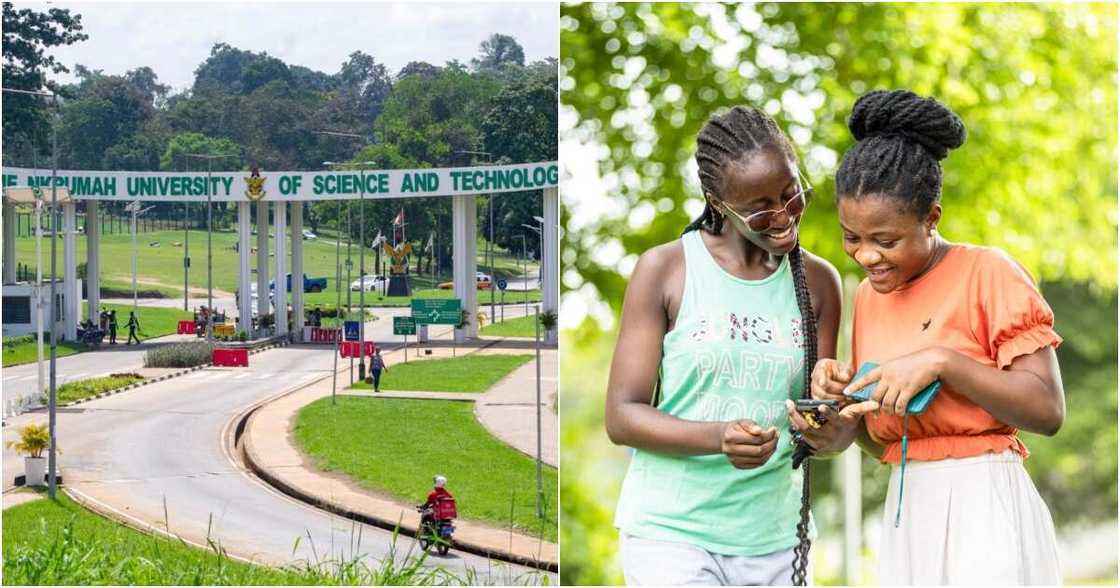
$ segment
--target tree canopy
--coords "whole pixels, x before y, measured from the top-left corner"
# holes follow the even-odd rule
[[[1068,403],[1064,429],[1052,438],[1023,435],[1033,455],[1025,463],[1061,530],[1077,524],[1114,521],[1117,506],[1116,409],[1117,60],[1116,5],[764,3],[760,4],[592,3],[561,6],[561,132],[568,174],[562,183],[562,319],[584,318],[562,335],[566,353],[561,368],[562,452],[587,458],[567,461],[561,471],[565,584],[612,584],[621,580],[612,511],[630,453],[611,444],[603,431],[603,400],[624,288],[639,253],[675,238],[703,208],[694,158],[697,134],[710,116],[742,103],[772,114],[792,140],[816,194],[802,222],[801,243],[834,264],[852,283],[861,272],[844,254],[834,201],[834,175],[841,156],[854,142],[845,124],[857,97],[872,89],[905,89],[939,98],[964,119],[969,140],[944,161],[942,233],[947,239],[1002,247],[1030,270],[1056,312],[1058,332],[1066,339],[1058,351]],[[841,505],[829,473],[829,461],[814,463],[814,511],[823,540],[837,541]],[[868,516],[883,504],[888,469],[864,457],[864,511]],[[829,557],[815,555],[820,583],[833,583],[822,564]]]
[[[205,169],[205,162],[185,160],[183,153],[233,154],[214,167],[308,170],[323,169],[323,162],[374,162],[380,169],[483,164],[488,158],[465,153],[487,151],[494,164],[556,159],[557,60],[551,59],[526,65],[522,46],[511,36],[494,34],[481,43],[477,57],[468,55],[440,66],[414,60],[395,73],[369,53],[355,49],[333,74],[288,64],[277,57],[219,42],[196,68],[192,87],[173,94],[149,66],[115,75],[79,64],[74,67],[79,81],[59,87],[64,94],[59,125],[60,166],[71,169],[174,170]],[[16,11],[5,3],[5,86],[12,75],[40,81],[45,71],[64,71],[64,67],[44,52],[50,47],[83,40],[80,16],[53,9],[45,14],[27,10]],[[10,100],[4,96],[4,131],[6,163],[23,166],[47,162],[50,135],[46,120],[29,108],[33,101]],[[407,236],[425,242],[432,231],[450,226],[450,202],[441,197],[424,201],[406,200],[387,206],[367,206],[367,236],[385,229],[402,206],[408,219]],[[509,194],[496,198],[496,239],[505,246],[541,213],[541,200],[532,194]],[[309,224],[334,223],[340,207],[334,202],[309,204]],[[157,204],[154,216],[179,214],[173,205]],[[360,138],[322,135],[318,131],[353,133]],[[218,219],[233,218],[225,205],[219,205]],[[480,207],[480,227],[487,227],[485,205]],[[449,260],[450,241],[440,245]],[[358,235],[357,214],[351,230]]]

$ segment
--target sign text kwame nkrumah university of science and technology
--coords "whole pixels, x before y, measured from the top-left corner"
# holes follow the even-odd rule
[[[536,190],[559,187],[559,170],[556,161],[498,166],[402,170],[332,171],[312,172],[259,171],[211,172],[138,172],[86,171],[58,170],[56,184],[67,188],[75,199],[86,200],[205,201],[209,192],[213,201],[305,201],[367,198],[371,199],[482,194]],[[1,177],[3,186],[36,186],[50,188],[51,169],[3,167]]]

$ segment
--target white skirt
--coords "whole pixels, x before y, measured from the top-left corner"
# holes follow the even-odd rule
[[[907,461],[899,527],[895,527],[900,477],[900,466],[893,465],[883,518],[883,529],[879,560],[879,584],[887,585],[1061,585],[1061,579],[1055,532],[1051,516],[1016,452],[1008,450],[999,454],[988,453],[975,457],[925,462]]]

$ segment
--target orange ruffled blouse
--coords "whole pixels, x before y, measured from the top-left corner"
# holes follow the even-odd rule
[[[852,344],[854,369],[868,361],[880,363],[930,347],[939,346],[952,349],[984,365],[1005,368],[1016,358],[1049,346],[1057,347],[1063,339],[1053,330],[1054,315],[1026,270],[1000,249],[955,243],[935,267],[904,289],[882,294],[875,292],[866,279],[858,287],[855,301]],[[998,453],[1010,448],[1026,458],[1030,453],[1017,435],[1017,430],[997,420],[988,411],[944,385],[924,415],[908,417],[908,459],[927,461],[975,456],[988,452]],[[882,463],[899,463],[903,418],[872,414],[864,418],[871,437],[886,448],[880,458]]]

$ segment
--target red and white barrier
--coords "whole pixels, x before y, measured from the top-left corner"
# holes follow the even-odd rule
[[[340,337],[341,329],[337,328],[329,328],[311,327],[305,326],[303,333],[305,342],[312,343],[334,344],[336,340]]]

